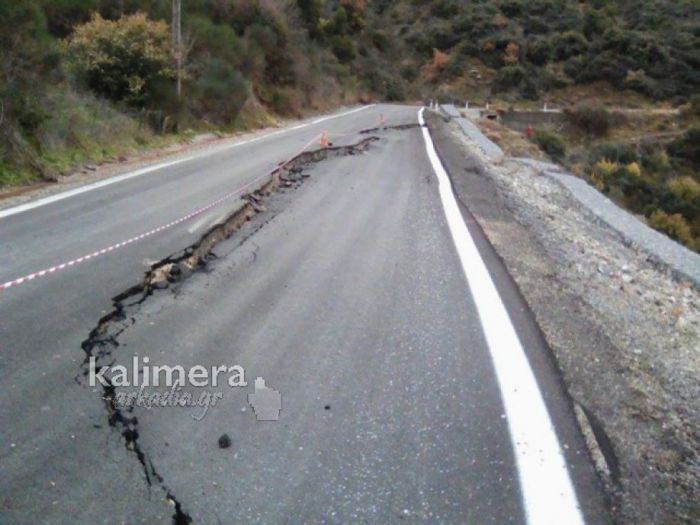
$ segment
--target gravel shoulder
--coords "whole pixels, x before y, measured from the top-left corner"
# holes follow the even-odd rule
[[[562,373],[562,377],[582,419],[584,435],[593,434],[591,452],[610,499],[611,510],[617,523],[697,523],[700,518],[700,455],[700,292],[687,282],[683,282],[641,248],[625,242],[617,232],[601,221],[556,180],[542,175],[535,165],[528,165],[506,156],[498,166],[454,124],[432,114],[428,120],[436,145],[450,175],[458,198],[468,207],[507,266],[536,317]]]

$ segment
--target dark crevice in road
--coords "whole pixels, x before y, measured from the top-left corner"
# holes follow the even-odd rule
[[[578,404],[586,417],[596,440],[596,443],[600,450],[610,471],[610,475],[611,481],[614,485],[618,486],[620,482],[620,467],[619,460],[615,452],[614,446],[602,423],[590,409],[578,401]]]
[[[422,127],[427,127],[426,125],[422,125],[418,123],[412,123],[408,124],[405,124],[389,126],[381,126],[372,128],[364,129],[359,132],[361,134],[368,134],[377,133],[383,131],[389,131],[391,130],[400,131],[419,128]]]
[[[94,357],[94,367],[97,372],[104,366],[112,366],[117,359],[112,355],[120,345],[118,336],[135,323],[136,315],[144,302],[158,290],[169,288],[171,284],[183,282],[196,272],[204,270],[209,262],[216,258],[212,250],[219,243],[229,238],[256,215],[266,211],[265,203],[276,191],[298,188],[309,175],[303,172],[305,167],[330,158],[358,154],[367,150],[378,137],[370,136],[355,144],[321,149],[301,153],[287,163],[280,165],[271,175],[269,181],[256,191],[243,196],[245,203],[220,223],[210,229],[195,243],[181,251],[153,264],[140,283],[129,288],[112,299],[113,310],[102,317],[81,345],[85,357],[81,365],[81,371],[76,377],[76,382],[84,386],[90,373],[90,361]],[[155,486],[162,490],[167,502],[174,507],[172,525],[186,525],[192,523],[192,519],[153,464],[139,442],[139,420],[133,413],[134,406],[123,408],[117,402],[116,388],[105,373],[106,386],[102,386],[102,396],[109,426],[121,434],[126,448],[134,454],[142,467],[146,485],[149,491]],[[243,239],[242,244],[270,220],[268,220]]]

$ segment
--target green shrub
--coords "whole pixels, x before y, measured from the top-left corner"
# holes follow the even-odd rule
[[[60,38],[64,38],[69,35],[75,26],[89,21],[91,14],[97,11],[100,7],[100,0],[45,0],[41,2],[43,10],[48,22],[48,27],[52,35]],[[29,4],[29,0],[21,0]]]
[[[170,46],[170,34],[167,24],[161,21],[156,22],[148,19],[145,14],[139,13],[113,21],[104,19],[98,14],[93,15],[91,21],[76,28],[72,34],[65,42],[65,56],[78,76],[92,91],[113,101],[124,102],[130,105],[141,107],[154,100],[155,88],[160,80],[172,77]]]
[[[585,104],[566,109],[565,113],[568,119],[573,125],[587,134],[594,136],[605,136],[609,131],[612,124],[612,117],[609,111],[603,107]]]
[[[227,62],[237,68],[243,66],[245,50],[244,43],[231,26],[223,24],[215,24],[205,16],[195,15],[188,19],[187,26],[192,35],[192,54],[196,57],[213,57]]]
[[[565,76],[549,69],[545,68],[539,68],[534,76],[536,79],[537,86],[546,91],[562,88],[571,85],[571,81]]]
[[[57,64],[57,55],[54,42],[47,31],[47,21],[41,10],[33,2],[0,1],[0,48],[2,56],[0,70],[0,114],[2,118],[0,129],[0,139],[11,141],[9,137],[15,129],[22,135],[30,137],[47,116],[38,102],[48,81],[47,76],[52,73]],[[0,154],[4,149],[0,140]]]
[[[582,54],[587,50],[588,44],[587,40],[582,34],[575,31],[566,31],[568,32],[555,34],[551,40],[552,53],[555,60],[562,61],[574,56]]]
[[[276,114],[290,116],[295,116],[298,109],[294,99],[294,93],[288,88],[275,88],[272,92],[269,98],[269,104],[271,108]]]
[[[308,31],[311,38],[316,39],[320,39],[322,36],[322,31],[320,23],[322,7],[322,0],[297,0],[297,4],[301,13],[302,19]]]
[[[689,225],[682,215],[678,214],[674,214],[670,215],[662,210],[657,210],[649,216],[647,221],[649,225],[655,229],[664,233],[670,237],[693,249],[696,247]]]
[[[406,96],[404,88],[402,83],[398,80],[393,78],[389,78],[386,84],[385,97],[387,101],[401,101],[405,100]]]
[[[522,0],[506,0],[501,3],[500,8],[501,12],[508,17],[516,17],[522,15],[525,7],[523,4]]]
[[[669,191],[679,199],[689,202],[693,202],[699,198],[700,198],[700,183],[699,183],[691,177],[687,176],[677,177],[672,179],[667,182],[667,187]]]
[[[535,143],[546,153],[555,160],[561,160],[565,157],[566,149],[564,142],[559,136],[552,132],[543,129],[539,129],[535,131],[534,139]]]
[[[642,164],[649,172],[658,174],[667,172],[672,168],[667,153],[663,150],[653,150],[644,154],[642,158]]]
[[[337,35],[332,37],[331,42],[331,47],[333,52],[341,63],[346,63],[352,61],[357,55],[357,49],[354,41],[349,35]]]
[[[454,0],[436,0],[431,3],[431,14],[437,17],[444,18],[449,18],[454,16],[459,13],[459,7],[458,3]]]
[[[522,66],[517,65],[513,66],[508,66],[504,67],[499,71],[494,80],[494,88],[498,91],[506,91],[515,88],[519,88],[526,79],[527,75],[525,70]]]
[[[668,148],[669,153],[673,156],[690,162],[695,165],[700,165],[700,125],[695,125],[684,132],[684,134],[669,145]]]
[[[590,41],[601,35],[613,25],[613,21],[604,10],[590,9],[585,12],[584,18],[583,33]]]
[[[419,70],[413,65],[408,64],[401,66],[400,71],[400,76],[407,81],[411,82],[417,79],[419,75]]]
[[[371,39],[373,44],[378,50],[382,52],[386,52],[390,47],[391,42],[386,32],[379,30],[371,32]]]
[[[333,17],[329,24],[326,27],[326,33],[333,35],[345,35],[349,32],[350,26],[348,14],[345,8],[341,4],[335,12]]]
[[[247,98],[249,90],[247,80],[232,66],[219,58],[213,58],[207,64],[193,86],[195,96],[194,111],[198,117],[207,119],[216,124],[223,125],[229,125],[235,120]]]
[[[609,143],[604,143],[593,150],[591,157],[592,162],[605,158],[612,162],[615,162],[621,164],[628,164],[639,161],[638,154],[635,147],[627,144]]]
[[[548,39],[542,38],[537,38],[528,42],[525,51],[526,58],[535,65],[542,66],[549,62],[552,56],[552,48]]]

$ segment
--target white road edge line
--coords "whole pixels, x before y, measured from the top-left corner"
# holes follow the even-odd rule
[[[198,154],[150,166],[100,181],[13,207],[0,210],[0,219],[33,209],[77,195],[156,171],[223,151],[262,140],[284,133],[297,130],[329,120],[349,115],[372,107],[377,104],[370,104],[337,114],[326,116],[315,120],[265,134],[251,139],[247,139],[222,148],[202,152]]]
[[[515,455],[526,517],[528,525],[582,525],[584,521],[563,453],[533,372],[507,311],[461,215],[449,178],[438,156],[423,117],[424,107],[418,113],[428,156],[439,183],[439,191],[447,222],[465,275],[475,303],[494,366],[507,418],[511,440]]]

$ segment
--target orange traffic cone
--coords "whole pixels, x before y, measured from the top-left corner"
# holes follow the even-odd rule
[[[321,133],[320,142],[320,146],[321,148],[325,148],[329,147],[330,143],[327,136],[326,132]]]

